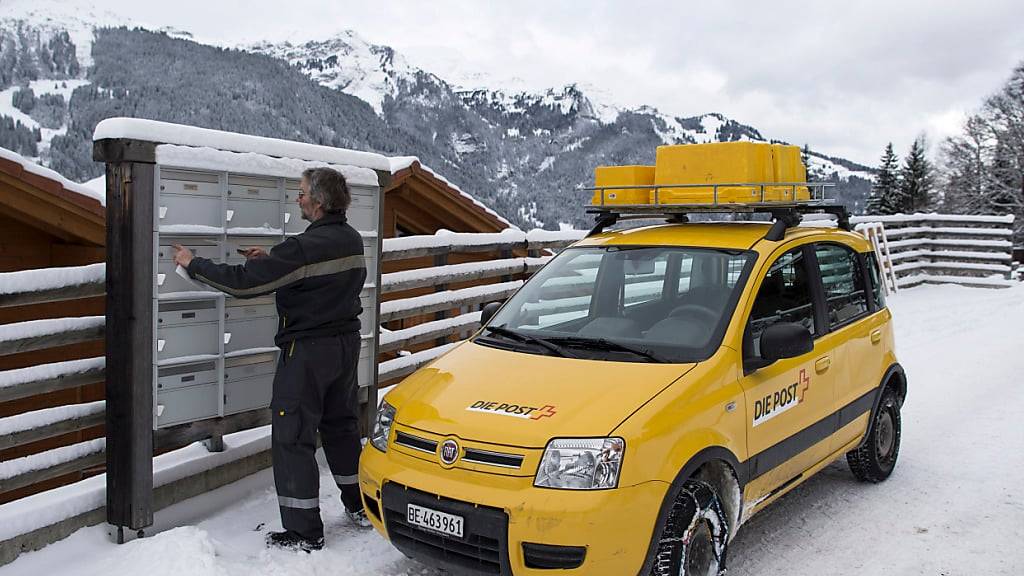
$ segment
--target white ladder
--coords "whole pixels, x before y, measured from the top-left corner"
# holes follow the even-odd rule
[[[871,244],[875,254],[886,295],[898,292],[898,284],[883,223],[878,221],[858,224],[856,228]]]

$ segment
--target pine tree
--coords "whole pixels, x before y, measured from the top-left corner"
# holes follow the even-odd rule
[[[925,153],[926,146],[924,135],[915,139],[900,171],[900,193],[898,197],[898,206],[896,206],[898,212],[911,213],[927,210],[932,204],[932,193],[934,186],[934,170]]]
[[[881,163],[878,169],[875,183],[867,202],[866,213],[873,215],[881,215],[898,213],[900,204],[899,165],[898,159],[894,151],[891,141],[886,147],[881,159]]]

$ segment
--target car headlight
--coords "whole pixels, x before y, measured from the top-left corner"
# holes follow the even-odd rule
[[[387,445],[391,427],[395,417],[396,412],[395,408],[386,402],[383,402],[377,412],[376,418],[372,435],[370,441],[373,446],[383,452],[387,452]]]
[[[535,479],[534,486],[540,487],[581,490],[613,488],[617,487],[625,446],[623,438],[588,439],[552,439],[545,449]]]

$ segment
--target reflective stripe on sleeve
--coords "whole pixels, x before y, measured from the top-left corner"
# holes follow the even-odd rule
[[[358,473],[353,475],[334,475],[334,479],[339,486],[345,485],[358,484]]]

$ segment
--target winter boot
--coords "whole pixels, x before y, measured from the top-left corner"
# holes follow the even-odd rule
[[[360,528],[371,528],[372,525],[367,516],[364,508],[354,512],[348,511],[347,508],[345,512],[350,522],[350,523]]]
[[[301,550],[308,553],[314,550],[321,550],[324,545],[324,541],[323,537],[317,538],[305,538],[294,532],[290,531],[283,531],[281,532],[272,532],[266,535],[266,545],[270,547],[296,551]]]

